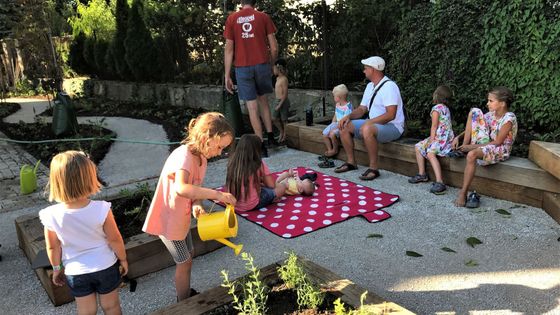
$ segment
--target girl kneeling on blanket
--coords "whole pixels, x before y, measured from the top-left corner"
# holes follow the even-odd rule
[[[259,137],[253,134],[245,134],[240,139],[235,149],[228,162],[226,182],[224,190],[230,192],[237,200],[235,211],[248,211],[265,207],[275,202],[287,192],[289,184],[287,180],[289,176],[284,176],[277,182],[271,173],[266,163],[262,160],[261,151],[261,141]],[[302,192],[309,185],[303,182],[310,181],[309,179],[303,180],[296,179],[296,189],[299,193],[301,185]]]

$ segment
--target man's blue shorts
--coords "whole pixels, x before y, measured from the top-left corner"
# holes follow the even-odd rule
[[[235,69],[239,97],[241,100],[248,101],[256,100],[258,95],[259,96],[272,93],[273,89],[272,84],[272,77],[271,66],[269,63],[266,63],[253,66],[237,67]]]
[[[377,130],[377,134],[376,138],[379,143],[385,143],[393,141],[399,139],[402,135],[395,125],[391,123],[385,124],[375,124]],[[362,125],[367,121],[363,119],[358,119],[356,120],[352,120],[354,127],[354,137],[359,139],[363,139],[363,135],[361,133],[361,129]]]

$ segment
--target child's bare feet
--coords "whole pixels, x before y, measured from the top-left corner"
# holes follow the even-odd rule
[[[337,155],[338,152],[337,151],[333,149],[334,150],[327,150],[324,154],[324,156],[329,157],[335,157],[333,156]]]
[[[462,191],[461,190],[458,194],[457,198],[454,203],[456,207],[464,207],[466,203],[466,201],[467,193]]]

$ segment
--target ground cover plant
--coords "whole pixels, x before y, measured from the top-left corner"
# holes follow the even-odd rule
[[[77,139],[73,141],[56,142],[42,143],[20,144],[25,150],[45,165],[49,165],[51,160],[57,153],[69,150],[80,150],[86,152],[96,164],[100,162],[109,150],[112,143],[113,142],[107,139],[116,136],[113,132],[104,128],[99,124],[92,122],[92,124],[79,125],[79,134],[63,136],[67,139]],[[52,130],[52,124],[39,121],[28,124],[23,122],[17,123],[4,123],[0,124],[0,131],[6,135],[9,139],[25,141],[55,140],[60,138],[55,135]],[[81,141],[80,138],[89,138],[96,137],[101,139],[90,141]]]
[[[169,142],[179,142],[184,139],[185,135],[184,130],[185,127],[191,119],[206,111],[200,107],[196,109],[184,107],[179,107],[168,105],[158,105],[140,104],[133,102],[126,102],[95,98],[84,98],[73,99],[73,103],[77,116],[94,116],[125,117],[148,120],[153,123],[162,125],[167,134]],[[41,115],[52,116],[52,110],[48,110]],[[178,145],[173,145],[171,149],[175,148]]]
[[[18,111],[21,107],[19,104],[15,103],[0,103],[0,120]]]
[[[144,184],[138,184],[134,190],[126,189],[121,190],[118,198],[111,200],[113,213],[120,232],[125,239],[129,237],[143,233],[142,228],[154,191],[152,187],[146,183]]]

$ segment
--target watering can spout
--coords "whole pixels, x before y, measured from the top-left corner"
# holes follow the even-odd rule
[[[242,244],[236,245],[225,238],[236,237],[238,228],[237,219],[232,205],[227,205],[225,211],[205,214],[198,217],[197,229],[201,240],[205,241],[210,240],[215,240],[233,249],[236,256],[241,252],[243,246]]]
[[[237,245],[233,243],[228,240],[223,238],[220,238],[215,240],[233,249],[236,256],[240,254],[242,250],[243,246],[242,244]]]

